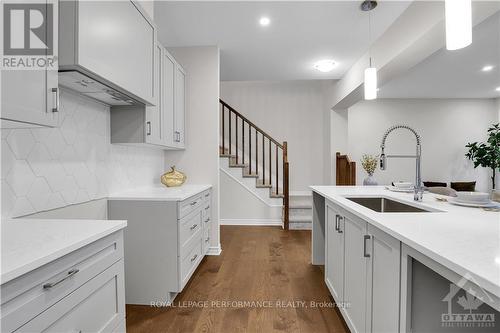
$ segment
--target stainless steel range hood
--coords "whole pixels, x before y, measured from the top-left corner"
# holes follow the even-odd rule
[[[111,106],[121,106],[142,104],[124,94],[81,73],[77,71],[59,71],[59,85],[77,92],[81,94],[92,98]]]

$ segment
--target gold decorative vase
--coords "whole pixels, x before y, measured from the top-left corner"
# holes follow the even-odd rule
[[[176,187],[180,186],[185,182],[186,178],[187,178],[185,174],[175,169],[175,166],[172,166],[170,171],[165,173],[161,177],[161,183],[168,187]]]

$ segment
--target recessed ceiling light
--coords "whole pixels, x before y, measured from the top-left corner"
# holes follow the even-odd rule
[[[335,61],[330,59],[324,59],[326,60],[321,60],[315,63],[313,67],[317,70],[321,72],[329,72],[333,70],[336,66],[337,65]]]
[[[262,26],[268,26],[270,23],[270,19],[267,17],[261,17],[259,20],[259,24]]]
[[[482,70],[484,72],[488,72],[490,71],[495,67],[491,65],[487,65],[483,67]]]
[[[497,92],[500,92],[500,86],[495,89]]]

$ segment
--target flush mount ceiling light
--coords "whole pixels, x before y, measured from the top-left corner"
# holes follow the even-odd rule
[[[365,69],[364,74],[364,96],[365,100],[373,100],[377,98],[378,85],[377,80],[377,69],[372,65],[371,48],[371,11],[377,7],[377,1],[373,1],[365,0],[361,5],[361,11],[368,12],[369,24],[368,28],[369,28],[368,34],[369,44],[369,67]]]
[[[324,73],[332,71],[336,66],[337,65],[335,61],[334,60],[326,59],[325,60],[321,60],[315,63],[313,67],[317,70]]]
[[[466,47],[472,43],[472,9],[471,0],[445,0],[446,37],[446,48],[449,50],[457,50]]]
[[[270,23],[270,19],[267,17],[261,17],[259,20],[259,24],[262,26],[268,26]]]
[[[484,72],[488,72],[490,71],[495,67],[491,65],[488,65],[484,66],[481,70]]]
[[[497,92],[500,92],[500,86],[495,89]]]

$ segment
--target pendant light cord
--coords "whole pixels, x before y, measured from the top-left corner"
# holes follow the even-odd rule
[[[372,65],[371,48],[371,16],[371,9],[368,13],[369,17],[369,66],[371,69]]]

